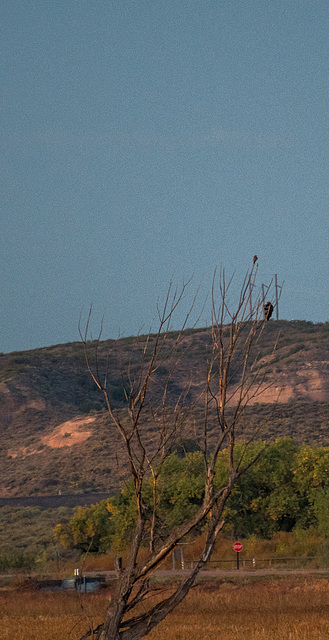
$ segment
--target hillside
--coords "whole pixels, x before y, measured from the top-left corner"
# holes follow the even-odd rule
[[[61,493],[112,492],[120,485],[124,476],[124,466],[120,464],[120,448],[118,438],[109,428],[109,419],[100,393],[92,381],[86,367],[82,344],[77,342],[29,351],[0,355],[0,433],[2,445],[0,455],[0,496],[33,495]],[[265,381],[263,396],[255,398],[245,414],[244,433],[248,433],[256,426],[262,426],[262,437],[271,439],[284,435],[313,444],[329,445],[329,323],[315,324],[302,321],[269,321],[259,344],[262,361],[265,366],[272,352],[273,344],[278,337],[278,345]],[[191,383],[186,403],[194,406],[188,418],[189,427],[186,435],[193,438],[195,421],[202,420],[203,404],[198,398],[203,385],[210,339],[209,329],[185,330],[179,353],[180,359],[168,389],[168,403],[173,405],[187,384]],[[137,371],[143,337],[101,342],[99,360],[100,369],[105,371],[107,366],[112,400],[118,412],[124,412],[125,371]],[[166,376],[167,370],[164,365],[157,372],[158,379]],[[150,422],[148,426],[150,442],[154,436]],[[173,332],[169,337],[167,348],[176,337]]]

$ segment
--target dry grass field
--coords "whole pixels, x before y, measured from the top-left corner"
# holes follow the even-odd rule
[[[264,579],[257,582],[227,582],[195,588],[177,610],[148,636],[152,640],[245,640],[286,640],[290,639],[307,640],[321,640],[329,638],[329,582],[324,578],[298,578]],[[0,640],[76,640],[88,627],[88,620],[93,619],[94,627],[100,621],[109,595],[106,590],[98,595],[88,595],[80,598],[74,593],[53,593],[19,590],[0,592]]]
[[[78,597],[76,593],[25,591],[17,591],[0,592],[0,640],[74,640],[82,635],[89,627],[89,620],[93,619],[96,627],[106,606],[106,594]]]
[[[329,588],[327,580],[300,581],[286,580],[260,583],[254,585],[242,586],[227,583],[216,589],[212,588],[201,591],[195,590],[174,614],[148,637],[153,640],[219,640],[286,640],[290,639],[307,640],[321,640],[329,638]]]

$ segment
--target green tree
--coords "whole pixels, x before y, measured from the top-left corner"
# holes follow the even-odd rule
[[[300,512],[297,524],[298,527],[305,528],[317,523],[320,514],[319,507],[322,493],[324,496],[329,485],[329,447],[313,447],[303,444],[299,450],[295,457],[295,462],[293,470],[295,490],[300,495]]]
[[[184,523],[194,515],[200,507],[204,498],[204,459],[201,452],[196,452],[192,453],[188,453],[182,458],[175,454],[170,455],[164,462],[158,484],[158,511],[159,519],[168,532],[172,527],[176,527]]]
[[[329,488],[327,488],[318,490],[314,495],[313,506],[314,513],[319,531],[327,537],[329,537]]]
[[[245,466],[251,464],[248,474],[242,474],[236,481],[223,511],[226,530],[232,530],[235,536],[247,537],[254,535],[264,538],[269,538],[279,531],[301,530],[317,524],[321,532],[326,534],[329,508],[328,464],[329,448],[299,446],[290,439],[282,437],[266,447],[264,441],[257,441],[247,446],[242,441],[235,444],[235,464],[243,458]],[[103,552],[111,547],[118,554],[130,545],[133,540],[138,513],[136,507],[134,485],[131,480],[116,496],[90,508],[78,508],[70,522],[56,527],[55,537],[66,547]],[[156,518],[153,531],[153,540],[155,544],[169,534],[171,530],[184,524],[197,513],[204,500],[204,456],[200,450],[183,454],[176,452],[170,455],[163,461],[157,484],[156,503]],[[216,491],[228,481],[228,469],[229,449],[219,451],[215,468],[214,485]],[[152,476],[144,483],[142,496],[146,511],[151,515],[153,508],[153,480]],[[152,517],[145,522],[143,544],[145,548],[150,545],[152,532]],[[205,518],[193,532],[193,537],[203,531],[207,523]]]
[[[236,455],[240,456],[245,449],[245,463],[249,464],[250,460],[256,459],[248,473],[241,476],[237,481],[225,508],[225,514],[226,526],[233,528],[234,535],[245,537],[255,534],[261,537],[269,537],[277,530],[291,530],[295,524],[299,508],[299,502],[293,483],[294,478],[292,470],[292,465],[297,446],[290,439],[279,439],[264,449],[265,443],[259,441],[249,445],[247,449],[245,444],[239,442],[236,447]],[[222,467],[220,474],[221,478],[226,466],[225,456],[228,454],[224,451],[218,459],[217,465]],[[263,452],[259,458],[259,452]]]
[[[55,527],[54,534],[55,539],[65,548],[73,548],[78,549],[84,552],[88,551],[93,552],[105,552],[110,549],[114,531],[114,526],[112,522],[110,504],[110,500],[104,500],[90,507],[78,507],[69,523],[65,524],[59,524]]]

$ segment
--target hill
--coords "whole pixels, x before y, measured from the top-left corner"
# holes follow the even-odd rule
[[[34,350],[0,355],[0,433],[2,445],[0,455],[0,497],[32,495],[113,492],[121,484],[124,476],[124,469],[120,462],[120,446],[118,438],[109,427],[109,420],[102,397],[91,379],[86,367],[82,343],[76,342]],[[261,397],[254,399],[244,416],[244,435],[248,434],[255,426],[261,427],[262,437],[271,439],[285,435],[312,444],[329,445],[329,323],[315,324],[303,321],[269,321],[259,343],[262,365],[266,365],[272,352],[273,344],[278,339],[277,346]],[[179,353],[180,359],[168,389],[168,401],[172,406],[190,381],[187,403],[194,408],[188,418],[188,436],[193,438],[195,420],[202,420],[203,402],[198,400],[203,384],[210,339],[210,329],[185,330]],[[137,370],[139,358],[144,343],[143,337],[101,341],[99,353],[99,367],[103,372],[108,370],[110,392],[113,403],[119,413],[124,412],[126,372]],[[168,369],[163,365],[157,372],[158,379],[165,377]],[[149,422],[149,439],[155,435]],[[168,342],[175,340],[176,334],[171,332]]]

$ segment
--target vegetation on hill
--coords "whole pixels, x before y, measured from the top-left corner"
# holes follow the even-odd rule
[[[55,558],[56,545],[53,534],[53,530],[59,520],[64,523],[72,518],[74,512],[73,508],[62,507],[55,509],[47,509],[40,507],[19,507],[5,506],[0,508],[0,572],[7,572],[13,569],[24,569],[28,570],[38,568],[43,569],[47,561]]]

